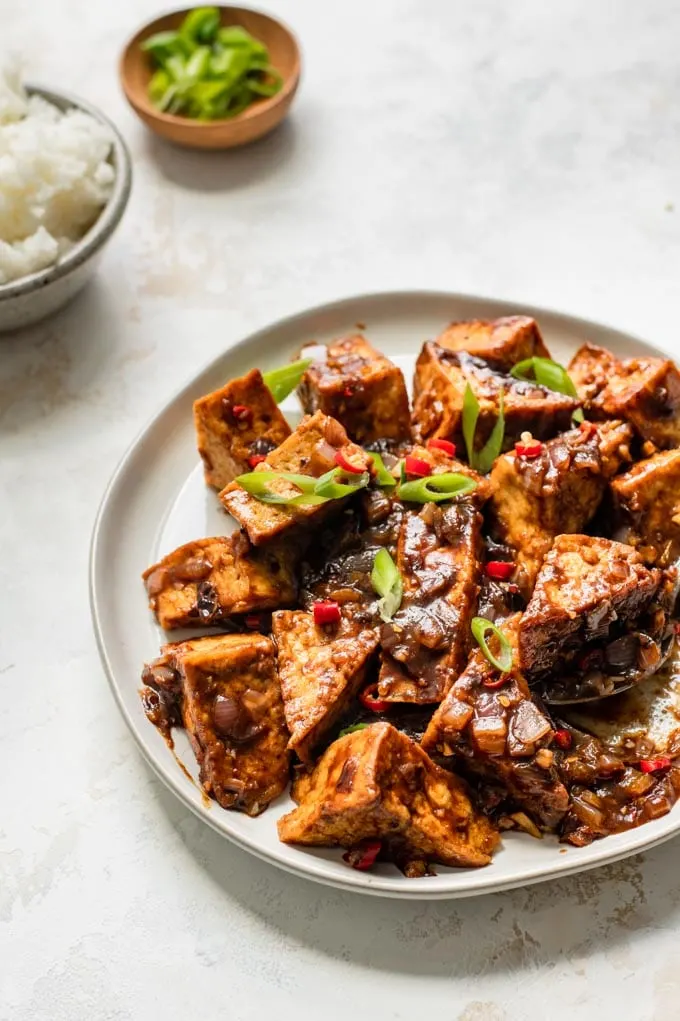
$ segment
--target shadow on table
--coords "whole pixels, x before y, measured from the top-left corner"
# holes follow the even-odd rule
[[[67,307],[44,322],[14,333],[0,336],[0,432],[14,431],[48,416],[54,417],[65,407],[75,402],[86,403],[100,379],[114,360],[119,346],[118,319],[113,313],[111,294],[96,277]]]
[[[316,952],[360,966],[389,972],[436,976],[472,976],[549,965],[563,958],[578,959],[606,946],[610,960],[627,953],[627,943],[638,930],[670,926],[680,911],[680,891],[676,863],[678,844],[674,841],[633,858],[574,876],[513,891],[464,900],[408,902],[350,894],[308,882],[274,868],[236,848],[188,812],[164,789],[158,794],[164,810],[189,851],[223,892],[226,913],[229,900],[237,900],[244,909],[259,917],[265,927]]]
[[[149,133],[146,140],[148,155],[165,177],[174,184],[189,190],[208,192],[239,190],[265,179],[276,172],[291,159],[295,151],[299,132],[292,120],[286,120],[270,134],[244,147],[225,151],[194,150],[177,146]]]

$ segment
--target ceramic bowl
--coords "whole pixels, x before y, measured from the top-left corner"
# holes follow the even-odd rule
[[[58,92],[27,84],[26,89],[30,95],[38,95],[64,111],[74,107],[84,111],[106,126],[113,139],[110,160],[115,170],[115,179],[111,196],[96,221],[72,249],[51,266],[0,286],[0,332],[16,330],[33,324],[56,312],[74,297],[90,279],[96,270],[105,245],[120,222],[129,198],[132,174],[130,156],[121,135],[109,119],[85,101],[62,92]]]
[[[268,46],[272,65],[282,74],[283,86],[275,96],[257,101],[233,118],[211,121],[201,121],[160,112],[150,101],[147,90],[153,70],[147,54],[139,46],[144,40],[158,32],[177,29],[191,7],[170,13],[157,18],[139,30],[126,46],[120,62],[120,79],[126,98],[141,120],[154,132],[173,143],[186,147],[213,150],[227,149],[243,145],[263,136],[275,128],[287,114],[296,92],[300,76],[300,51],[294,35],[283,23],[261,12],[238,7],[220,6],[221,24],[227,26],[238,25]]]

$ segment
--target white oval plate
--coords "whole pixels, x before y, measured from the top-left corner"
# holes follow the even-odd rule
[[[316,881],[357,892],[413,899],[460,897],[507,889],[581,871],[631,855],[665,840],[680,830],[680,804],[667,816],[626,833],[615,835],[581,849],[558,844],[553,837],[539,841],[518,833],[504,834],[502,847],[486,869],[457,869],[438,867],[436,877],[405,879],[392,864],[381,864],[375,872],[356,872],[343,863],[339,849],[311,850],[283,845],[277,839],[276,820],[293,805],[288,797],[282,797],[257,819],[225,810],[205,798],[195,780],[197,768],[184,732],[176,732],[176,754],[194,779],[185,774],[159,734],[145,718],[138,692],[142,664],[155,656],[165,637],[148,612],[140,575],[144,568],[177,546],[194,538],[231,530],[214,494],[205,487],[195,445],[192,417],[192,401],[255,366],[266,370],[285,362],[304,342],[327,340],[363,328],[371,342],[403,367],[408,380],[423,340],[435,337],[449,321],[525,313],[536,317],[553,356],[564,363],[585,339],[611,348],[617,355],[656,354],[660,351],[625,333],[558,313],[479,298],[432,292],[399,292],[358,297],[315,308],[254,333],[216,360],[169,402],[132,445],[116,471],[105,494],[94,529],[90,570],[91,606],[99,649],[115,698],[140,749],[163,782],[207,824],[248,851],[284,869]],[[294,397],[283,408],[299,415]]]

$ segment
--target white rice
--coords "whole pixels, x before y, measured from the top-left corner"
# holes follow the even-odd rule
[[[78,110],[62,111],[39,97],[26,95],[16,65],[0,68],[0,285],[52,265],[86,233],[110,197],[115,174],[108,160],[112,143],[110,132],[91,116]]]

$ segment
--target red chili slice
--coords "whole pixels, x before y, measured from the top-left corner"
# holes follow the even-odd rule
[[[495,580],[506,580],[514,573],[515,566],[512,562],[496,561],[488,561],[485,567],[487,576]]]
[[[443,439],[434,438],[427,441],[427,448],[434,450],[440,450],[446,453],[451,457],[455,457],[456,453],[456,446],[453,442]]]
[[[573,739],[571,733],[566,729],[559,729],[554,732],[553,740],[561,750],[568,750],[572,747]]]
[[[336,464],[345,471],[352,474],[362,474],[366,469],[365,464],[359,465],[353,462],[339,449],[335,454],[334,459]]]
[[[341,619],[341,613],[339,604],[336,601],[330,600],[314,602],[313,607],[313,611],[314,621],[317,626],[321,626],[335,624],[339,623]]]
[[[421,477],[426,477],[432,475],[432,466],[422,459],[412,455],[409,455],[405,457],[404,466],[406,474]]]
[[[248,463],[251,468],[255,468],[258,464],[263,463],[266,459],[265,455],[260,454],[256,454],[248,457]]]
[[[263,622],[263,616],[260,614],[248,614],[245,618],[245,623],[247,627],[251,629],[256,630],[260,628]]]
[[[669,769],[672,764],[671,758],[666,756],[662,756],[654,759],[646,759],[640,760],[639,766],[643,773],[652,773]]]
[[[351,399],[354,395],[354,389],[350,386],[346,386],[343,391],[343,396],[347,399]]]
[[[597,432],[597,428],[593,422],[587,420],[582,422],[581,422],[579,427],[582,433],[588,438]]]
[[[602,665],[603,659],[603,653],[601,649],[593,649],[583,654],[578,658],[577,663],[578,668],[584,672],[594,669],[598,669]]]
[[[543,446],[541,442],[537,440],[526,443],[516,442],[515,449],[517,455],[531,459],[540,456]]]
[[[253,413],[251,408],[245,405],[239,404],[234,404],[231,409],[233,417],[238,421],[251,422],[253,417]]]
[[[488,679],[482,681],[483,686],[489,690],[493,690],[501,688],[507,681],[509,678],[507,674],[501,673],[499,678],[494,680]]]
[[[349,864],[354,868],[360,870],[366,870],[370,868],[374,865],[379,854],[382,849],[382,841],[375,839],[365,841],[355,847],[348,850],[343,854],[343,860]]]
[[[385,711],[390,708],[390,703],[377,697],[378,687],[377,683],[373,683],[359,692],[359,700],[364,707],[376,713]]]

